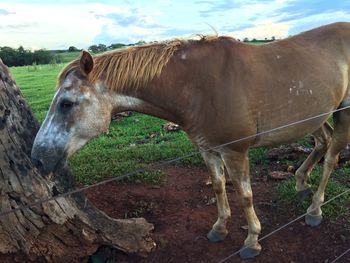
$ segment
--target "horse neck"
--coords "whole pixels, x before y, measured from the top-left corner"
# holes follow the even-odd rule
[[[176,123],[180,125],[183,123],[183,118],[182,114],[184,111],[182,107],[184,100],[182,95],[168,89],[163,88],[166,83],[161,84],[152,82],[152,84],[144,87],[140,87],[137,91],[133,90],[129,91],[126,89],[121,92],[117,92],[113,94],[113,101],[114,105],[113,110],[116,113],[124,111],[133,111],[142,113],[164,119]]]
[[[186,50],[186,53],[180,52],[172,57],[162,71],[160,75],[156,77],[146,85],[136,88],[126,88],[114,94],[115,102],[115,111],[124,111],[128,110],[135,111],[158,117],[164,119],[174,122],[182,126],[190,120],[193,113],[200,103],[200,91],[196,88],[190,68],[196,67],[200,64],[197,60],[184,63],[184,59],[191,54],[192,50]]]

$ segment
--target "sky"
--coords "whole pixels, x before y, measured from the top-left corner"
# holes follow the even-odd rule
[[[0,1],[0,46],[8,46],[17,48],[21,45],[29,49],[68,49],[69,45],[79,48],[86,48],[91,45],[101,43],[107,45],[114,43],[122,43],[126,44],[135,43],[141,40],[148,42],[153,41],[159,41],[176,38],[192,38],[199,34],[212,34],[227,35],[240,39],[247,37],[261,39],[274,37],[278,39],[294,35],[306,30],[326,24],[339,21],[350,21],[350,0],[226,0],[140,0],[136,1],[128,0],[111,0],[95,1],[91,0],[81,1],[65,0],[61,1],[19,0]]]

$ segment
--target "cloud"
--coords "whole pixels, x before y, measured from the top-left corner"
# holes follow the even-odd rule
[[[0,4],[2,9],[15,11],[15,15],[9,15],[5,17],[0,16],[0,21],[1,29],[0,34],[7,37],[2,38],[1,45],[17,47],[21,45],[27,48],[44,48],[55,49],[67,44],[67,47],[71,45],[85,47],[89,45],[95,35],[97,35],[101,27],[101,23],[95,20],[93,15],[88,12],[90,10],[97,10],[102,9],[100,5],[93,4],[85,5],[72,5],[68,7],[64,5],[56,4],[41,4],[35,5],[31,4],[11,3]],[[114,11],[110,7],[109,12]]]
[[[101,43],[108,45],[118,42],[127,44],[141,41],[157,41],[179,37],[187,37],[197,34],[213,34],[212,26],[221,35],[229,34],[237,38],[262,38],[274,36],[277,38],[284,37],[327,23],[338,21],[350,21],[350,1],[338,0],[327,1],[315,0],[310,1],[294,0],[192,0],[155,0],[151,1],[105,0],[98,1],[92,0],[63,1],[51,0],[46,1],[32,0],[28,1],[20,0],[0,1],[0,35],[5,36],[1,41],[1,45],[30,47],[54,49],[73,45],[82,48]]]
[[[12,24],[14,25],[9,24],[5,26],[0,25],[0,29],[6,29],[15,30],[22,29],[26,29],[33,28],[31,27],[38,25],[36,24]]]
[[[249,30],[248,33],[252,33],[254,27],[262,28],[262,26],[260,25],[277,23],[288,15],[287,13],[281,13],[280,10],[287,7],[296,0],[232,0],[234,1],[226,0],[212,1],[200,0],[196,2],[200,7],[199,12],[201,17],[207,22],[217,28],[221,34],[225,34],[235,32],[239,32],[245,30]],[[278,31],[278,34],[285,35]],[[258,35],[255,33],[251,35]],[[219,25],[217,27],[215,23]]]
[[[299,33],[319,26],[328,24],[341,21],[350,21],[350,14],[349,12],[341,11],[333,11],[329,12],[326,12],[309,16],[302,18],[290,21],[289,20],[290,28],[289,33],[290,35],[294,35]]]
[[[161,32],[161,36],[166,37],[164,38],[169,38],[169,36],[186,37],[196,34],[198,34],[198,33],[195,29],[177,28],[170,28],[166,29]]]
[[[133,24],[137,24],[139,20],[137,16],[133,15],[128,15],[112,14],[108,14],[106,15],[95,15],[96,18],[105,18],[113,20],[113,21],[122,26],[128,26]]]
[[[107,44],[116,43],[123,43],[128,44],[137,42],[141,40],[148,41],[160,40],[164,38],[164,32],[169,29],[164,25],[156,21],[156,19],[160,14],[159,10],[154,10],[150,7],[148,8],[138,8],[129,3],[120,10],[116,12],[110,12],[104,13],[94,12],[95,17],[104,24],[100,32],[93,40],[94,43],[103,43]]]
[[[99,14],[95,14],[96,19],[107,19],[111,21],[116,25],[124,27],[135,26],[147,28],[162,28],[163,26],[159,24],[154,23],[152,18],[144,14],[138,12],[137,9],[133,9],[129,12],[134,14],[114,13],[105,14],[103,15]]]
[[[5,15],[17,14],[14,12],[10,12],[4,9],[0,9],[0,15],[4,15],[7,16]]]
[[[260,39],[275,37],[276,39],[288,37],[289,35],[289,31],[290,27],[291,26],[286,23],[264,23],[266,24],[261,24],[241,30],[235,31],[228,34],[229,35],[235,38],[242,39],[246,38],[253,39],[253,38]]]
[[[287,20],[291,18],[295,19],[325,13],[329,13],[337,11],[341,11],[348,12],[350,11],[350,1],[338,0],[326,1],[320,0],[306,1],[296,0],[291,2],[286,6],[280,9],[279,12],[281,13],[290,14],[283,20]]]
[[[205,5],[208,7],[203,10],[199,11],[202,17],[205,18],[216,15],[223,12],[226,13],[231,11],[244,10],[249,10],[254,13],[258,10],[253,7],[272,5],[270,4],[272,4],[276,6],[282,2],[278,0],[233,0],[235,1],[230,0],[210,1],[201,0],[199,1],[194,2],[200,6]],[[273,8],[270,9],[273,10]]]

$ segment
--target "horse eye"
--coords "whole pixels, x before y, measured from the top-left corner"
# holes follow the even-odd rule
[[[63,110],[67,110],[73,107],[74,103],[71,101],[67,100],[63,100],[60,104],[60,108]]]

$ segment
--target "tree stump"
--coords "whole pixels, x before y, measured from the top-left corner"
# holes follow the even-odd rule
[[[143,218],[128,219],[124,220],[111,218],[93,206],[85,197],[83,193],[77,193],[72,195],[53,200],[8,214],[0,216],[0,262],[84,262],[101,246],[111,246],[128,253],[142,253],[149,252],[156,245],[148,234],[154,227]],[[40,174],[30,161],[30,153],[35,136],[39,128],[39,124],[6,67],[0,60],[0,213],[54,196],[75,189],[74,180],[68,167],[62,167],[55,173],[45,177]]]

